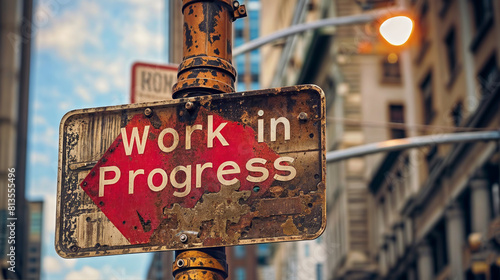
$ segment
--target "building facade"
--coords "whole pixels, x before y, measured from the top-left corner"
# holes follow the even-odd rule
[[[28,204],[29,228],[28,239],[25,261],[25,264],[23,268],[24,272],[24,279],[31,280],[36,280],[41,279],[42,250],[43,230],[43,209],[44,201],[29,201]]]
[[[408,45],[397,49],[384,46],[373,29],[377,23],[355,26],[346,26],[306,33],[264,48],[262,57],[273,56],[278,66],[264,66],[269,82],[280,86],[307,83],[316,83],[325,91],[327,103],[327,146],[329,150],[342,149],[367,143],[407,137],[458,132],[496,130],[500,127],[499,93],[500,83],[499,65],[500,21],[500,3],[491,0],[477,1],[460,0],[449,1],[411,0],[407,1],[307,1],[307,11],[300,22],[327,17],[352,15],[375,9],[404,6],[415,19],[415,32]],[[475,142],[450,145],[440,145],[345,160],[327,165],[327,188],[328,226],[321,242],[326,254],[326,260],[316,262],[326,267],[324,279],[499,279],[500,185],[499,142]],[[273,256],[278,271],[289,271],[292,267],[296,276],[300,274],[305,242],[299,242],[293,245],[278,245]],[[275,18],[287,18],[290,23],[295,13],[277,9]],[[286,279],[286,273],[280,273],[275,279]],[[310,272],[308,279],[319,278]],[[275,57],[285,56],[284,61]]]
[[[237,92],[260,89],[259,80],[260,82],[260,67],[261,57],[260,50],[258,49],[235,57],[233,57],[233,65],[236,69],[237,73],[236,90]],[[233,22],[233,47],[237,47],[249,41],[257,39],[260,35],[261,5],[261,0],[244,0],[239,3],[245,5],[247,12],[247,17],[239,19]]]
[[[29,86],[29,77],[30,69],[32,0],[19,1],[0,1],[0,8],[0,279],[27,279],[24,270],[28,238],[27,207],[25,199],[26,152]],[[15,206],[8,198],[14,199],[11,195],[15,189]],[[15,244],[9,242],[9,238],[13,233],[15,237]],[[6,226],[15,223],[15,229]],[[17,218],[17,220],[9,220],[9,218]],[[13,251],[16,256],[11,256]]]
[[[499,142],[473,142],[475,143],[433,146],[416,150],[388,154],[379,163],[370,180],[372,219],[372,258],[379,263],[378,279],[500,279],[498,236],[500,200],[499,195]],[[420,29],[418,40],[408,51],[412,88],[406,93],[406,105],[414,108],[405,112],[405,117],[412,121],[407,133],[414,135],[436,135],[453,132],[495,130],[500,127],[499,96],[500,7],[499,1],[437,1],[417,0],[409,3]]]
[[[172,266],[174,262],[174,252],[155,252],[153,254],[152,261],[148,270],[147,277],[146,279],[151,280],[173,280],[172,270]]]

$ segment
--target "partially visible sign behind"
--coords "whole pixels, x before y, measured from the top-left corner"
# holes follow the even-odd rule
[[[316,86],[300,86],[168,101],[79,110],[68,113],[61,122],[60,139],[56,249],[61,256],[68,258],[156,251],[310,239],[318,237],[324,231],[326,220],[325,184],[325,104],[323,92]]]
[[[131,103],[136,103],[157,101],[169,99],[172,99],[172,88],[177,79],[178,65],[162,65],[138,62],[135,62],[132,67],[131,88]]]

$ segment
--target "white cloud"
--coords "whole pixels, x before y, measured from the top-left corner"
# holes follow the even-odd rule
[[[93,101],[93,100],[92,96],[88,90],[88,89],[80,85],[78,85],[75,89],[76,94],[85,101],[89,102]]]
[[[89,266],[84,266],[81,270],[77,271],[72,271],[66,275],[65,280],[95,280],[102,279],[100,271]]]
[[[144,56],[153,52],[162,51],[164,46],[165,26],[163,19],[163,15],[165,14],[164,3],[166,1],[146,0],[129,0],[131,8],[129,15],[130,19],[125,25],[117,23],[113,25],[116,32],[122,36],[121,47],[132,52],[136,56]]]
[[[72,107],[72,103],[68,101],[63,101],[58,104],[58,108],[63,111],[67,111],[71,109]]]
[[[33,116],[32,120],[35,125],[47,125],[47,121],[43,116],[39,115],[34,115],[34,118]],[[37,109],[36,107],[35,109]]]
[[[165,34],[164,25],[164,1],[150,0],[122,0],[120,6],[121,14],[111,16],[100,1],[82,1],[75,3],[74,7],[65,8],[40,6],[37,11],[43,12],[49,18],[39,31],[36,39],[40,50],[56,54],[71,64],[68,70],[81,85],[82,75],[85,82],[89,84],[84,87],[76,87],[74,93],[87,102],[95,101],[92,93],[108,94],[127,93],[130,81],[132,62],[139,60],[153,60],[163,53],[164,38]],[[63,98],[58,105],[60,110],[69,110],[73,105]],[[109,38],[118,38],[110,43]],[[118,99],[115,95],[114,100]]]
[[[37,134],[30,137],[32,139],[33,143],[36,143],[44,145],[48,147],[58,147],[58,136],[56,131],[53,127],[49,126],[41,133]]]
[[[46,24],[42,24],[36,35],[36,41],[38,46],[41,50],[48,49],[54,50],[63,57],[69,60],[77,53],[81,51],[87,44],[96,47],[102,47],[100,36],[102,29],[102,25],[96,23],[98,19],[103,17],[102,10],[96,2],[85,1],[81,1],[76,10],[68,9],[59,16],[56,16],[52,9],[47,7],[47,4],[41,4],[37,9],[36,14],[45,14],[47,18]]]
[[[53,273],[57,273],[62,271],[62,266],[58,258],[51,256],[47,256],[43,258],[43,268],[44,272],[52,274]]]
[[[31,164],[41,164],[46,165],[50,164],[50,157],[46,154],[41,153],[34,151],[30,153],[30,158]]]
[[[97,79],[96,79],[95,83],[95,87],[98,92],[101,93],[107,93],[110,89],[109,83],[107,79],[101,77]]]
[[[136,54],[142,56],[147,54],[152,51],[159,50],[163,49],[163,37],[161,33],[152,31],[146,26],[144,22],[135,22],[131,25],[121,31],[123,33],[123,39],[120,45],[125,48],[129,48],[131,47],[135,50]]]
[[[81,68],[87,69],[86,74],[83,76],[83,80],[88,84],[93,86],[95,90],[101,93],[109,93],[112,86],[116,87],[121,90],[125,91],[129,80],[132,62],[132,59],[113,59],[96,57],[83,53],[75,55],[76,64]]]
[[[70,269],[75,267],[77,260],[75,259],[61,259],[62,263],[66,266],[65,267]]]
[[[43,108],[43,105],[39,100],[35,100],[33,103],[33,108],[36,110]]]
[[[54,274],[62,272],[63,270],[66,271],[69,269],[73,269],[75,267],[77,260],[75,259],[64,259],[59,257],[51,256],[45,256],[43,259],[43,268],[44,272],[50,274]]]

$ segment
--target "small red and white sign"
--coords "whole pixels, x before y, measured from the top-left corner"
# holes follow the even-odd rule
[[[136,103],[158,101],[172,99],[172,86],[176,83],[177,79],[178,66],[171,64],[164,65],[139,62],[135,62],[132,67],[131,92],[131,103]]]

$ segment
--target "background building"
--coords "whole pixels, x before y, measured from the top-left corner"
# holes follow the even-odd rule
[[[246,0],[239,3],[246,5],[247,17],[237,20],[233,22],[233,48],[237,47],[246,42],[256,39],[261,36],[260,31],[261,14],[262,10],[261,8],[262,4],[260,0]],[[236,90],[237,92],[242,91],[260,89],[259,83],[260,77],[260,67],[261,61],[260,50],[257,49],[239,56],[233,57],[233,64],[237,71],[237,79]]]
[[[241,280],[253,279],[257,279],[257,266],[258,262],[257,253],[257,245],[250,245],[248,246],[241,246],[227,247],[226,252],[229,269],[228,279]]]
[[[18,1],[0,1],[0,272],[0,279],[27,279],[24,271],[28,237],[28,226],[26,213],[25,190],[27,127],[30,65],[32,4],[32,0]],[[9,180],[8,182],[8,168],[15,168],[16,220],[16,242],[15,246],[16,260],[16,272],[12,273],[7,270],[9,266],[7,262],[7,251],[12,244],[8,244],[7,218],[9,217],[7,196]]]
[[[498,245],[499,187],[499,154],[498,143],[493,142],[487,143],[478,143],[435,146],[414,151],[388,154],[379,164],[370,181],[372,215],[372,256],[379,261],[379,279],[398,277],[408,279],[496,279],[500,278]],[[409,126],[411,135],[439,134],[446,132],[485,130],[498,130],[500,123],[499,108],[499,34],[500,4],[496,1],[422,1],[411,1],[410,8],[417,17],[420,29],[418,42],[408,50],[412,88],[406,94],[407,107],[406,118],[416,124],[425,126]]]
[[[145,279],[152,280],[158,280],[173,279],[172,272],[172,265],[174,261],[174,256],[173,252],[154,252],[151,264],[148,270],[147,278]]]
[[[408,45],[402,48],[391,48],[381,42],[375,29],[377,23],[312,31],[263,48],[262,55],[267,64],[262,66],[263,87],[311,83],[318,84],[325,91],[327,102],[327,147],[333,150],[390,139],[422,135],[481,130],[498,130],[499,124],[499,28],[498,21],[500,5],[494,1],[339,1],[297,1],[290,7],[278,1],[270,4],[269,21],[261,23],[272,31],[279,29],[298,19],[298,23],[327,17],[353,15],[372,10],[405,5],[415,17],[416,32]],[[327,181],[328,226],[321,242],[327,256],[326,260],[316,262],[328,268],[325,274],[316,273],[316,279],[497,279],[499,275],[498,261],[499,169],[499,148],[496,142],[438,146],[351,159],[327,165]],[[278,245],[273,255],[277,270],[294,267],[306,259],[302,256],[306,242]],[[303,4],[308,7],[305,15],[291,9]],[[286,279],[286,273],[280,273],[275,279]],[[295,275],[301,275],[302,266],[298,265]],[[304,279],[313,279],[311,274]]]
[[[28,279],[32,280],[41,279],[41,254],[43,232],[43,201],[33,201],[28,203],[29,226],[28,243],[26,253],[25,264],[22,268],[24,271],[24,279]]]

